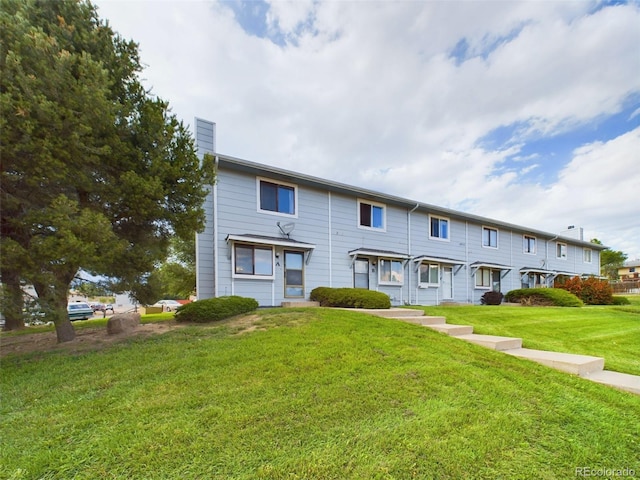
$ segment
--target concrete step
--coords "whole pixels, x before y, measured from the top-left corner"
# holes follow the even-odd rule
[[[604,359],[599,357],[546,351],[523,348],[516,349],[503,352],[521,358],[528,359],[555,369],[582,376],[602,371],[604,367]]]
[[[320,306],[319,302],[309,301],[286,301],[281,303],[281,307],[286,308],[308,307],[318,307]]]
[[[389,309],[355,309],[359,312],[378,316],[388,318],[414,317],[423,316],[424,312],[420,310],[413,309],[399,308],[391,308]]]
[[[471,326],[460,325],[444,324],[433,324],[431,325],[424,325],[427,327],[442,333],[445,333],[450,336],[455,336],[468,335],[473,333],[473,327]]]
[[[640,376],[633,375],[604,370],[599,372],[592,373],[584,376],[584,378],[591,380],[595,382],[604,384],[626,391],[640,395]]]
[[[495,336],[491,335],[472,334],[460,335],[456,337],[494,350],[501,351],[517,349],[521,348],[522,344],[522,339],[520,338]]]
[[[431,325],[446,324],[446,317],[432,316],[410,317],[404,316],[406,317],[386,317],[388,318],[392,318],[406,322],[411,323],[415,323],[415,324],[427,326]]]

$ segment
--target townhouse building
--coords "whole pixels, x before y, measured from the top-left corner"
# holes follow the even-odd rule
[[[254,297],[261,306],[277,306],[284,302],[308,299],[312,289],[319,286],[365,288],[386,293],[394,304],[436,305],[444,302],[479,303],[482,295],[489,290],[505,292],[518,288],[552,286],[555,279],[565,276],[598,276],[600,269],[600,251],[605,247],[577,239],[486,218],[219,154],[215,153],[215,123],[196,118],[196,142],[200,154],[215,154],[217,179],[206,201],[206,227],[196,241],[197,294],[199,299],[231,295]]]

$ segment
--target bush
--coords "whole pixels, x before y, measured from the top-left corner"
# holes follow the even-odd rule
[[[389,296],[383,293],[369,290],[352,288],[341,288],[317,287],[310,292],[310,300],[319,302],[321,306],[330,307],[357,308],[386,309],[390,308],[391,304]]]
[[[188,322],[205,323],[220,320],[241,314],[251,312],[258,308],[258,303],[255,299],[237,296],[227,296],[196,301],[182,306],[177,309],[175,317],[177,322]]]
[[[487,305],[501,305],[504,296],[501,292],[493,291],[488,291],[482,295],[481,299],[481,303]]]
[[[612,304],[615,305],[629,305],[631,304],[630,300],[626,297],[620,296],[613,296],[612,299]]]
[[[584,280],[577,276],[561,282],[556,282],[556,287],[567,290],[575,295],[582,300],[585,304],[592,305],[609,305],[613,303],[613,291],[608,281],[598,279],[594,277],[590,277]]]
[[[531,288],[525,289],[512,290],[506,294],[505,298],[507,302],[520,303],[524,305],[537,306],[550,306],[573,307],[580,307],[584,305],[582,301],[573,294],[565,290],[556,288]]]

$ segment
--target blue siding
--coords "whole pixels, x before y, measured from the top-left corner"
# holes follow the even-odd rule
[[[304,279],[304,299],[317,286],[354,287],[354,251],[360,250],[359,257],[369,260],[369,288],[388,294],[394,304],[437,304],[445,300],[464,303],[477,303],[487,288],[476,288],[473,272],[478,264],[501,265],[501,290],[505,292],[521,287],[523,268],[599,275],[599,249],[592,249],[592,263],[583,262],[585,243],[565,238],[557,239],[551,234],[532,233],[526,229],[456,212],[445,213],[438,208],[360,190],[352,191],[314,179],[243,161],[223,158],[217,172],[217,183],[206,202],[207,228],[197,239],[198,298],[233,294],[256,298],[261,306],[278,305],[287,299],[285,295],[284,251],[288,249],[305,252]],[[273,278],[233,276],[233,241],[227,241],[228,235],[248,235],[267,237],[276,241],[243,237],[248,242],[273,241]],[[293,184],[297,192],[296,213],[291,216],[259,210],[259,179],[280,183]],[[385,229],[359,227],[359,200],[385,206]],[[384,258],[403,262],[404,283],[396,285],[379,284],[379,267]],[[215,151],[215,124],[196,119],[196,140],[200,153]],[[439,265],[438,284],[420,285],[417,257],[428,257],[423,263]],[[430,238],[430,215],[448,218],[448,239]],[[486,248],[482,243],[483,226],[498,230],[498,248]],[[536,236],[536,252],[525,254],[523,247],[523,235]],[[297,245],[283,246],[287,239],[278,226],[293,223],[294,227],[289,236]],[[567,243],[567,259],[556,259],[556,241]],[[311,252],[304,244],[316,245]]]
[[[214,214],[214,192],[211,188],[206,198],[204,206],[205,212],[205,230],[201,233],[196,234],[196,272],[197,294],[199,299],[215,297],[214,244],[214,227],[215,223]],[[196,135],[195,139],[200,159],[206,153],[215,154],[215,124],[207,121],[195,118],[195,125]]]

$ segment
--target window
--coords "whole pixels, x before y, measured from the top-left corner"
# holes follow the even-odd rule
[[[379,283],[383,284],[404,284],[404,270],[402,262],[398,260],[380,259],[379,262]]]
[[[563,243],[557,243],[556,246],[556,257],[559,259],[566,259],[567,257],[567,245]]]
[[[363,201],[358,201],[358,219],[360,227],[385,230],[385,209],[384,205],[365,202]]]
[[[526,288],[547,287],[545,278],[542,274],[538,273],[528,273],[522,277],[521,282],[521,288]]]
[[[592,250],[589,248],[585,248],[583,251],[583,259],[584,263],[592,263]]]
[[[285,293],[285,297],[304,297],[304,276],[303,272],[304,258],[304,252],[288,251],[284,251],[284,261]]]
[[[492,270],[488,268],[480,268],[475,272],[476,283],[475,281],[476,288],[488,289],[490,288],[495,291],[500,291],[500,284],[501,276],[499,270]]]
[[[635,267],[630,267],[629,269],[629,273],[634,273],[635,271]]]
[[[536,252],[536,238],[532,236],[524,235],[523,238],[523,252],[529,254],[535,254]]]
[[[439,265],[435,264],[420,264],[420,285],[439,285]]]
[[[482,234],[482,243],[483,247],[494,248],[498,248],[498,231],[499,230],[487,227],[483,227]]]
[[[430,216],[430,230],[429,237],[442,240],[449,240],[449,221],[447,218]]]
[[[270,212],[278,214],[291,215],[296,215],[297,188],[293,185],[276,183],[258,178],[259,186],[259,210],[265,212]]]
[[[273,251],[272,247],[268,247],[249,245],[236,244],[234,247],[234,275],[244,277],[249,276],[267,278],[273,278]]]

